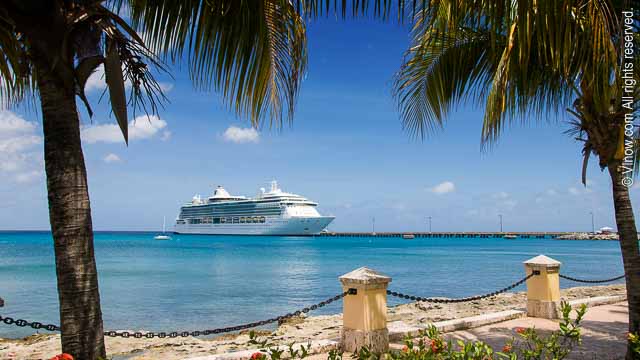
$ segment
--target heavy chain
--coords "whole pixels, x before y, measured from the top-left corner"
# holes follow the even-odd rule
[[[0,315],[0,321],[8,325],[15,325],[21,327],[26,327],[28,326],[34,329],[44,329],[50,331],[58,331],[61,329],[57,325],[49,324],[43,324],[39,322],[30,322],[26,320],[22,319],[14,319],[10,317],[4,317]]]
[[[626,276],[624,275],[608,279],[598,280],[587,280],[575,278],[568,276],[560,274],[559,276],[564,279],[576,282],[585,283],[589,283],[593,284],[598,283],[603,283],[610,282],[622,279]]]
[[[195,337],[239,331],[261,326],[285,320],[317,309],[325,306],[343,298],[348,295],[356,295],[356,289],[351,289],[331,298],[293,312],[280,316],[264,320],[235,326],[213,329],[197,331],[168,332],[140,332],[118,331],[105,331],[104,335],[109,337],[136,338],[166,338],[187,337],[191,336]],[[14,324],[21,327],[30,326],[35,329],[45,329],[49,331],[60,331],[60,327],[52,324],[44,325],[38,322],[31,322],[21,319],[14,320],[13,318],[0,316],[0,320],[8,325]]]
[[[387,290],[387,294],[396,297],[409,300],[416,301],[436,303],[459,303],[479,300],[485,298],[491,297],[508,291],[522,284],[535,275],[539,275],[538,271],[531,272],[532,273],[507,287],[501,289],[490,293],[469,297],[455,299],[441,298],[423,298],[423,297],[407,295],[402,293]]]

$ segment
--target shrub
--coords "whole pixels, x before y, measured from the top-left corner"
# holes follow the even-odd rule
[[[294,348],[294,343],[289,344],[286,350],[281,349],[273,343],[270,343],[268,339],[259,340],[254,331],[250,331],[249,336],[249,344],[258,345],[261,352],[257,352],[252,355],[251,360],[266,360],[268,358],[272,360],[280,360],[285,352],[285,350],[289,352],[288,358],[293,359],[303,359],[308,356],[311,345],[309,344],[306,346],[302,345],[297,349]],[[331,359],[335,360],[339,359]]]
[[[629,333],[628,336],[628,340],[631,346],[631,350],[634,355],[637,355],[638,358],[640,358],[640,333]]]
[[[459,340],[454,344],[450,341],[445,341],[441,333],[433,326],[419,332],[417,337],[405,339],[405,346],[399,351],[392,351],[385,353],[375,353],[364,347],[352,355],[352,359],[357,360],[506,360],[544,360],[548,359],[561,360],[566,358],[575,346],[581,344],[581,334],[580,323],[586,311],[586,305],[582,306],[576,310],[576,319],[572,320],[570,316],[572,309],[568,303],[563,302],[561,306],[562,318],[559,324],[559,329],[545,336],[539,334],[535,328],[516,328],[514,337],[503,346],[500,351],[496,351],[486,343],[479,341],[472,341],[466,342]],[[250,332],[250,344],[258,345],[261,352],[256,352],[251,360],[266,360],[267,357],[273,360],[280,360],[285,351],[266,340],[258,340],[254,332]],[[288,348],[289,358],[294,359],[303,359],[309,355],[310,345],[295,349],[291,343]],[[629,340],[635,347],[636,351],[640,351],[640,337],[636,334],[629,334]],[[328,355],[328,360],[343,360],[343,354],[336,350],[331,350]]]
[[[498,359],[521,360],[565,359],[576,345],[580,344],[581,340],[580,323],[586,311],[586,306],[582,306],[576,310],[576,319],[572,320],[570,316],[572,309],[570,305],[563,302],[561,306],[562,318],[559,325],[559,330],[553,332],[546,336],[542,336],[533,328],[515,328],[516,336],[506,343],[500,351],[496,351],[486,343],[479,341],[466,342],[458,340],[455,345],[450,341],[445,341],[437,329],[433,326],[419,333],[418,337],[405,339],[405,345],[401,351],[393,351],[382,354],[376,354],[369,351],[366,347],[359,350],[353,357],[359,360],[486,360]],[[329,360],[337,360],[336,356],[330,354]]]

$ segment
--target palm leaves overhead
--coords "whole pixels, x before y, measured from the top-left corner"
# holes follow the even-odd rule
[[[21,34],[16,34],[12,21],[8,18],[8,14],[0,6],[0,107],[11,107],[21,102],[29,91],[35,87],[33,80],[29,75],[30,71],[25,47],[21,41],[25,37]]]
[[[574,97],[586,95],[594,111],[603,114],[610,113],[613,100],[619,110],[621,49],[618,35],[621,29],[619,16],[621,9],[609,0],[580,0],[576,1],[542,0],[495,1],[473,0],[464,1],[442,0],[431,1],[424,17],[416,20],[413,30],[413,40],[402,67],[395,77],[394,90],[405,128],[418,136],[424,136],[442,124],[451,109],[467,100],[484,104],[485,110],[483,123],[482,142],[487,145],[497,140],[505,126],[515,120],[545,119],[572,105]]]
[[[150,48],[156,50],[175,63],[186,57],[189,64],[190,75],[196,87],[205,90],[213,89],[222,94],[230,108],[240,115],[248,116],[256,127],[264,119],[269,119],[273,125],[280,126],[284,119],[292,121],[296,100],[307,65],[306,29],[304,19],[336,13],[355,16],[367,14],[372,10],[375,17],[387,18],[391,11],[391,0],[368,1],[364,0],[291,1],[287,0],[192,0],[176,3],[163,0],[114,0],[114,7],[117,11],[126,10],[130,15],[134,27],[144,34]],[[398,8],[404,11],[404,1],[400,1]],[[420,6],[414,2],[412,9],[416,9]]]
[[[67,20],[65,46],[59,53],[61,59],[74,58],[75,69],[61,69],[75,72],[78,94],[91,114],[91,107],[82,90],[87,79],[100,63],[105,65],[105,76],[114,114],[126,137],[127,119],[125,104],[131,105],[134,111],[140,108],[147,112],[155,112],[164,98],[147,65],[163,68],[153,52],[159,51],[164,59],[179,64],[184,60],[188,63],[190,76],[198,89],[219,91],[231,109],[239,115],[248,117],[256,127],[266,118],[278,127],[285,120],[292,120],[296,100],[307,64],[305,19],[328,15],[355,16],[370,15],[384,19],[396,14],[399,19],[421,13],[427,2],[419,0],[410,3],[400,0],[393,8],[391,0],[187,0],[178,2],[165,0],[112,0],[104,1],[80,0],[58,4],[28,0],[23,1],[9,0],[0,6],[0,46],[3,50],[0,59],[0,72],[3,84],[0,91],[4,105],[10,106],[20,101],[25,93],[35,88],[28,56],[30,46],[27,38],[15,28],[17,14],[27,16],[34,11],[63,11]],[[132,84],[128,99],[123,93],[124,82]],[[118,74],[118,61],[123,73]],[[115,14],[127,14],[122,18]]]
[[[302,76],[306,68],[306,36],[304,23],[290,3],[281,1],[184,1],[172,6],[163,1],[134,1],[127,2],[133,25],[143,33],[151,48],[158,49],[173,61],[180,61],[183,57],[187,57],[191,77],[196,87],[207,90],[213,88],[224,96],[231,108],[241,115],[248,115],[256,126],[264,116],[280,122],[285,115],[291,119]]]
[[[133,111],[141,109],[148,113],[155,113],[164,99],[161,89],[151,73],[150,66],[162,70],[162,66],[154,54],[149,51],[134,30],[122,19],[95,1],[69,3],[67,7],[58,10],[64,13],[65,24],[55,24],[64,30],[60,45],[49,44],[39,39],[31,39],[29,32],[24,30],[28,25],[30,13],[40,14],[52,11],[53,3],[33,1],[18,2],[8,1],[0,4],[0,71],[1,78],[0,95],[3,107],[9,107],[21,102],[26,94],[35,93],[37,78],[33,70],[35,61],[46,62],[53,73],[59,73],[59,80],[67,86],[75,87],[77,94],[86,106],[91,117],[92,111],[84,92],[86,81],[99,65],[104,64],[105,76],[113,112],[127,142],[127,105],[131,105]],[[132,85],[128,100],[125,91],[125,82]]]

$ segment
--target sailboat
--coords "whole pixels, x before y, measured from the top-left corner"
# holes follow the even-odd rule
[[[167,235],[166,234],[166,217],[163,217],[163,227],[162,234],[158,235],[157,235],[153,238],[156,240],[171,240],[171,237]]]

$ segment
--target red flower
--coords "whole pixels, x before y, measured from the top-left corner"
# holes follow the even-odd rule
[[[431,340],[430,346],[433,353],[438,353],[441,349],[441,345],[438,341],[434,340]]]
[[[252,354],[251,359],[254,360],[259,360],[263,358],[264,356],[264,354],[260,352],[255,352],[257,353]]]
[[[406,345],[402,348],[402,352],[407,353],[409,350],[408,346]]]
[[[523,334],[525,333],[527,329],[523,327],[518,327],[514,330],[519,334]]]
[[[51,360],[74,360],[73,356],[67,353],[63,353],[55,356],[50,359]]]
[[[505,344],[503,347],[502,352],[507,353],[511,352],[512,348],[513,347],[509,344]]]

